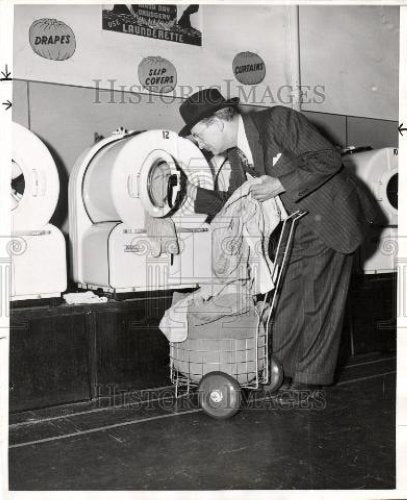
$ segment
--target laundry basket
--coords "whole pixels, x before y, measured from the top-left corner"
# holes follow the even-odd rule
[[[172,343],[170,356],[174,373],[179,378],[187,379],[194,383],[199,383],[203,376],[214,371],[220,371],[228,374],[236,379],[243,386],[256,386],[258,372],[265,373],[267,358],[267,332],[262,324],[258,333],[259,314],[253,305],[247,313],[219,319],[210,323],[190,328],[188,338],[182,342]]]
[[[273,356],[269,356],[269,325],[271,316],[274,310],[281,282],[291,245],[296,221],[307,213],[298,211],[288,217],[283,223],[277,246],[274,265],[275,288],[259,301],[253,300],[246,312],[223,317],[201,325],[194,324],[192,329],[189,316],[188,321],[188,338],[181,342],[170,342],[170,376],[176,390],[176,397],[180,397],[180,389],[184,389],[184,394],[188,394],[191,388],[198,386],[198,394],[201,407],[210,416],[217,419],[225,419],[231,417],[239,410],[241,402],[241,388],[256,389],[262,384],[267,384],[271,390],[278,389],[283,379],[283,371],[281,365]]]

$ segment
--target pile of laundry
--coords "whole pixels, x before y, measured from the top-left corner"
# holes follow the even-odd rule
[[[235,191],[212,221],[210,225],[213,260],[212,264],[213,276],[210,284],[204,284],[195,292],[186,294],[174,293],[172,306],[167,310],[161,321],[159,326],[170,342],[184,342],[192,329],[208,325],[222,318],[242,315],[253,310],[254,298],[257,294],[263,294],[274,288],[274,280],[277,270],[268,255],[268,243],[272,233],[278,225],[287,215],[279,197],[271,198],[263,202],[256,201],[250,194],[250,188],[254,183],[259,182],[259,178],[251,178]]]

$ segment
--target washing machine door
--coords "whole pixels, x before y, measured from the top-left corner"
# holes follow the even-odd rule
[[[163,217],[171,215],[179,207],[181,199],[181,192],[186,190],[186,176],[181,169],[177,161],[171,154],[164,150],[160,149],[154,149],[145,157],[140,169],[138,184],[139,193],[145,210],[153,217]]]
[[[145,211],[153,217],[192,216],[198,223],[205,220],[205,215],[194,213],[192,200],[188,199],[185,187],[187,178],[196,185],[208,189],[213,189],[213,177],[210,167],[201,152],[192,142],[178,136],[175,132],[164,130],[152,130],[125,137],[102,148],[93,158],[86,170],[83,186],[83,197],[87,212],[92,222],[123,221],[127,226],[141,229],[144,225]]]
[[[12,143],[13,151],[11,175],[11,225],[13,233],[41,230],[50,220],[55,210],[59,195],[59,178],[56,165],[46,145],[31,131],[17,123],[13,123]]]

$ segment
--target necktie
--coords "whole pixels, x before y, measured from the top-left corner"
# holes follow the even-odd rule
[[[232,193],[240,186],[246,181],[245,169],[243,167],[242,163],[238,154],[238,149],[235,147],[228,150],[228,159],[231,166],[231,172],[228,192]]]
[[[254,173],[253,170],[254,169],[253,165],[249,162],[246,156],[240,148],[236,148],[239,159],[245,172],[253,174]]]

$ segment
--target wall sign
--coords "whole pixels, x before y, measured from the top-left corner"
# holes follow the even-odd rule
[[[233,72],[237,80],[241,83],[247,85],[253,85],[261,83],[265,77],[266,71],[265,64],[262,58],[253,52],[248,51],[244,52],[241,52],[236,55],[233,60],[232,65]]]
[[[151,57],[144,58],[139,65],[138,70],[138,76],[141,84],[147,91],[158,93],[166,93],[171,92],[175,88],[177,81],[177,74],[175,66],[169,61],[159,56],[149,56]]]
[[[56,19],[45,18],[34,21],[29,28],[29,42],[34,52],[44,58],[56,61],[63,61],[70,58],[74,54],[76,47],[76,43],[75,36],[71,28],[63,22]]]
[[[135,35],[160,40],[200,46],[202,45],[202,23],[200,13],[201,6],[196,4],[189,5],[155,4],[113,4],[103,6],[102,15],[102,29]]]

